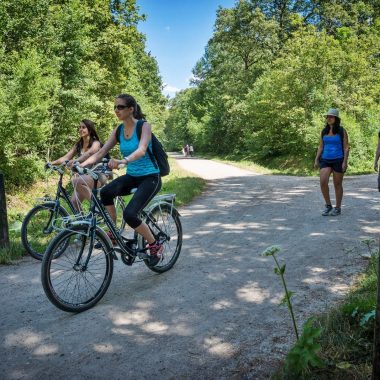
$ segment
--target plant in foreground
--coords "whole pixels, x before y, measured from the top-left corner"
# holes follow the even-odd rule
[[[264,251],[262,255],[265,256],[272,256],[276,265],[273,272],[280,277],[285,291],[285,295],[280,305],[286,304],[290,313],[297,341],[289,353],[286,360],[285,366],[287,371],[293,376],[300,376],[306,373],[310,366],[321,368],[325,366],[324,361],[316,354],[321,350],[321,346],[316,341],[323,330],[314,326],[314,318],[309,318],[303,327],[302,335],[299,336],[291,300],[295,293],[287,289],[287,287],[284,275],[286,268],[286,264],[280,265],[276,255],[281,249],[277,246],[271,246]]]

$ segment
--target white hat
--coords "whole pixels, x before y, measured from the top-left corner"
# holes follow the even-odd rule
[[[323,116],[333,116],[337,118],[339,118],[339,112],[338,110],[334,108],[330,108],[326,114]]]

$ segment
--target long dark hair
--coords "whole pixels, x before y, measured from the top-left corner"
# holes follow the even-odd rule
[[[142,120],[140,119],[145,119],[145,115],[143,114],[140,106],[136,101],[134,97],[128,94],[121,94],[117,96],[117,99],[122,99],[125,101],[125,105],[128,107],[133,107],[134,109],[133,115],[135,119]]]
[[[339,133],[341,125],[340,127],[340,125],[341,121],[339,117],[334,116],[335,118],[335,119],[332,130],[333,134],[335,135]],[[326,123],[326,124],[322,132],[323,136],[324,135],[328,134],[330,130],[330,126]]]
[[[88,119],[85,119],[81,120],[81,123],[85,124],[88,130],[90,136],[88,148],[90,148],[92,145],[94,141],[100,141],[96,131],[95,128],[95,123],[92,121]],[[83,147],[83,138],[81,137],[76,144],[76,152],[79,156]]]

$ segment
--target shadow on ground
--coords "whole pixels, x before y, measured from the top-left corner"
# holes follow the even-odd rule
[[[150,379],[156,377],[164,379],[225,378],[265,379],[294,341],[287,310],[278,305],[284,294],[278,279],[274,274],[272,258],[264,258],[259,254],[268,246],[276,244],[281,246],[280,260],[287,262],[286,276],[290,289],[296,291],[294,306],[299,325],[312,314],[320,312],[341,298],[365,262],[358,255],[348,252],[365,236],[377,236],[379,232],[378,217],[380,202],[369,177],[353,178],[345,182],[345,196],[342,216],[338,218],[323,218],[320,214],[323,205],[317,180],[312,178],[261,176],[247,176],[210,181],[206,194],[181,210],[184,235],[184,246],[178,262],[170,272],[159,276],[151,272],[143,265],[129,268],[116,261],[113,280],[105,298],[94,308],[81,314],[73,315],[62,312],[49,303],[42,290],[39,276],[40,264],[27,258],[16,266],[0,267],[0,283],[2,306],[0,313],[1,358],[0,369],[5,379],[54,378],[107,378]]]

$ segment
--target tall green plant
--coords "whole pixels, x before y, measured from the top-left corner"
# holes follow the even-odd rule
[[[299,336],[291,299],[295,293],[288,290],[284,275],[286,268],[286,264],[280,264],[276,256],[276,254],[280,252],[280,248],[276,246],[272,246],[265,250],[262,255],[268,257],[272,257],[275,263],[274,273],[280,277],[285,293],[283,300],[281,301],[281,305],[286,305],[289,311],[291,318],[295,335],[297,340],[295,344],[289,353],[286,360],[287,371],[297,378],[302,376],[307,373],[309,366],[316,367],[324,367],[325,364],[318,354],[321,348],[320,344],[316,343],[316,341],[323,330],[314,326],[314,319],[312,318],[308,319],[304,325],[302,335]]]

